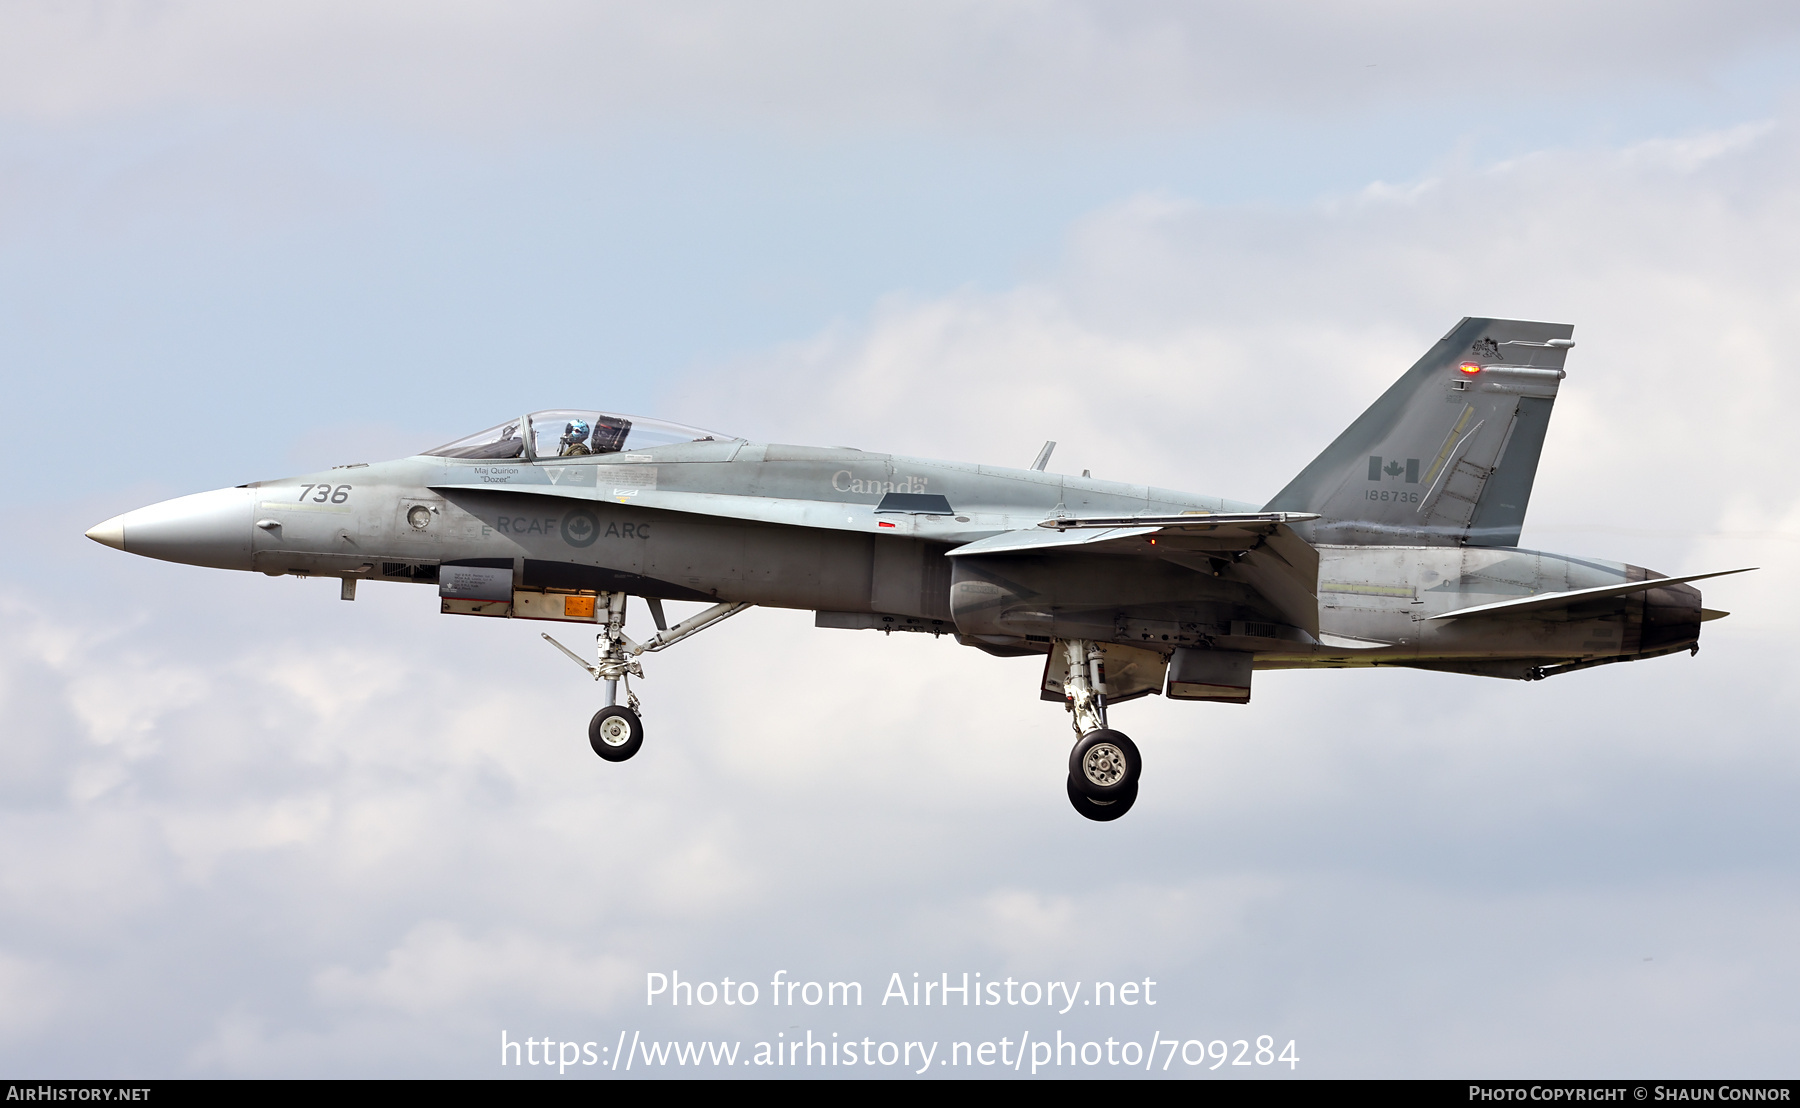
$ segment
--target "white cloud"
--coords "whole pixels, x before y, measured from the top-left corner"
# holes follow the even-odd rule
[[[470,1005],[522,1000],[555,1012],[607,1012],[628,994],[635,999],[643,985],[643,972],[633,959],[585,954],[559,944],[546,944],[535,936],[515,934],[476,939],[463,935],[454,924],[432,920],[417,926],[390,952],[381,968],[365,974],[334,965],[318,973],[313,986],[324,1001],[333,1005],[369,1005],[392,1008],[412,1016],[429,1016]],[[522,998],[519,991],[521,983],[529,990]]]
[[[1789,909],[1758,890],[1789,832],[1783,796],[1800,768],[1787,746],[1766,638],[1726,638],[1719,651],[1528,686],[1419,674],[1264,674],[1247,709],[1139,702],[1118,712],[1153,762],[1138,810],[1099,833],[1066,810],[1060,783],[1068,732],[1061,711],[1032,697],[1037,669],[923,638],[812,630],[805,615],[755,611],[653,660],[645,753],[620,767],[597,762],[582,741],[594,689],[523,626],[437,617],[429,589],[368,588],[353,607],[322,587],[192,572],[209,599],[135,600],[143,629],[115,644],[121,697],[139,685],[133,643],[168,638],[178,612],[200,612],[173,668],[204,683],[203,705],[161,719],[115,789],[6,813],[0,883],[6,944],[63,999],[11,1009],[12,1036],[55,1072],[93,1072],[53,1046],[70,1032],[120,1035],[119,1065],[194,1073],[489,1073],[498,1028],[605,1041],[644,1020],[635,995],[648,968],[693,977],[861,979],[875,997],[890,972],[974,971],[1037,980],[1154,977],[1168,990],[1159,1018],[1275,1029],[1313,1043],[1315,1072],[1395,1072],[1397,1043],[1419,1073],[1497,1057],[1557,1057],[1533,1014],[1559,998],[1600,1022],[1644,955],[1678,967],[1656,981],[1665,1021],[1587,1040],[1591,1059],[1638,1060],[1674,1035],[1702,1034],[1714,1061],[1745,1056],[1694,1021],[1735,1020],[1757,1044],[1786,1027],[1780,1001],[1733,966],[1774,939]],[[649,1014],[673,1033],[769,1035],[775,1013]],[[332,683],[281,675],[297,659],[325,659],[350,634],[364,653]],[[37,682],[40,702],[63,703],[94,656],[77,652]],[[120,595],[187,570],[117,560]],[[246,641],[225,619],[250,607],[281,634]],[[1624,920],[1663,936],[1610,943],[1598,933]],[[52,739],[82,749],[92,742],[67,715]],[[1415,1022],[1408,1012],[1458,1011],[1453,1029]],[[1559,919],[1594,933],[1572,949],[1559,936]],[[1470,957],[1462,932],[1480,949],[1511,943],[1508,958]],[[1714,734],[1720,702],[1737,704],[1730,735]],[[1479,1012],[1459,1006],[1470,988],[1500,998]],[[781,660],[783,703],[770,698],[769,658]],[[891,1017],[874,1007],[853,1017],[873,1029]],[[1743,880],[1713,873],[1723,850]],[[944,1028],[984,1029],[960,1012]]]
[[[64,987],[56,974],[40,963],[17,957],[0,949],[0,1041],[42,1026],[64,1009]]]
[[[611,121],[675,116],[806,128],[877,124],[950,128],[1123,126],[1204,120],[1252,107],[1330,111],[1455,90],[1504,102],[1581,87],[1632,87],[1646,81],[1701,84],[1722,64],[1791,38],[1797,24],[1791,5],[1769,2],[1624,4],[1476,3],[1101,4],[1068,0],[942,0],[904,5],[794,1],[747,6],[703,0],[646,6],[620,3],[273,3],[115,1],[76,6],[43,2],[9,5],[0,42],[0,111],[16,119],[67,120],[179,106],[231,111],[251,107],[408,115],[508,129],[555,120]]]
[[[1713,532],[1786,531],[1768,522],[1791,514],[1797,497],[1786,475],[1795,453],[1779,403],[1789,321],[1800,292],[1790,259],[1800,252],[1800,213],[1784,181],[1797,159],[1793,126],[1764,123],[1617,150],[1559,150],[1434,180],[1432,188],[1371,191],[1302,211],[1211,208],[1157,194],[1127,200],[1086,220],[1052,275],[1009,291],[886,302],[869,319],[733,366],[689,393],[706,407],[692,418],[795,441],[842,441],[872,449],[1023,465],[1045,437],[1059,440],[1055,468],[1257,501],[1271,495],[1462,314],[1487,314],[1574,322],[1578,340],[1540,473],[1526,539],[1559,550],[1569,541],[1555,529],[1594,525],[1664,529],[1686,541],[1653,545],[1585,538],[1589,552],[1676,571]],[[1769,562],[1766,584],[1794,565],[1792,541],[1708,542],[1706,567]],[[1728,595],[1757,597],[1766,626],[1792,618],[1777,589],[1739,581],[1715,586]]]

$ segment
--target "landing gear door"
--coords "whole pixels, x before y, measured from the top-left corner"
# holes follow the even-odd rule
[[[1202,700],[1235,703],[1249,702],[1254,657],[1251,653],[1181,648],[1174,653],[1167,694],[1171,699]]]
[[[1101,643],[1099,647],[1104,657],[1105,690],[1106,704],[1111,705],[1162,691],[1169,658],[1159,652],[1111,643]],[[1041,686],[1041,699],[1060,703],[1065,700],[1065,684],[1067,677],[1067,654],[1059,645],[1049,651]]]

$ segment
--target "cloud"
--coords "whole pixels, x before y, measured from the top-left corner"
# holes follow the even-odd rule
[[[1577,340],[1540,473],[1525,542],[1556,546],[1555,529],[1594,525],[1663,529],[1683,539],[1640,556],[1714,561],[1791,567],[1794,554],[1793,531],[1773,523],[1794,512],[1795,492],[1769,451],[1787,440],[1782,409],[1765,401],[1784,374],[1786,326],[1800,289],[1789,260],[1800,247],[1800,214],[1786,180],[1800,153],[1792,124],[1782,119],[1614,149],[1559,149],[1435,178],[1429,188],[1369,190],[1299,210],[1213,207],[1165,194],[1139,194],[1093,214],[1072,232],[1065,254],[1045,277],[1008,290],[886,300],[867,318],[738,363],[684,394],[686,417],[756,435],[1023,465],[1045,438],[1060,442],[1052,468],[1260,502],[1278,489],[1461,315],[1482,314],[1573,322]],[[1766,620],[1791,618],[1786,602],[1745,581],[1722,591],[1767,600]],[[1631,544],[1604,538],[1593,554],[1632,561]]]
[[[361,974],[344,967],[328,967],[315,978],[314,987],[324,1001],[334,1005],[371,1005],[395,1009],[415,1017],[459,1008],[473,1002],[522,999],[539,1008],[560,1011],[610,1011],[627,992],[634,998],[642,985],[642,973],[632,959],[581,954],[564,946],[547,945],[531,935],[503,935],[481,940],[465,937],[454,924],[433,920],[416,926],[373,972]],[[521,998],[519,984],[527,983],[534,991]]]
[[[1790,5],[1760,0],[1707,4],[1430,4],[1404,0],[1376,5],[1309,2],[1261,5],[1075,2],[1071,0],[940,0],[901,6],[792,0],[749,7],[706,0],[650,6],[616,3],[289,3],[256,5],[116,0],[77,7],[40,2],[9,7],[0,56],[0,112],[15,119],[68,121],[176,107],[231,111],[248,107],[390,115],[501,130],[558,121],[598,123],[677,117],[811,130],[874,125],[972,130],[1186,124],[1250,109],[1329,111],[1493,84],[1495,100],[1670,80],[1702,87],[1720,66],[1789,40],[1799,24]]]
[[[1714,1026],[1744,1026],[1748,1045],[1791,1031],[1782,1002],[1741,967],[1781,935],[1792,909],[1770,885],[1785,859],[1796,765],[1781,723],[1792,657],[1730,627],[1706,653],[1526,686],[1422,674],[1263,674],[1246,709],[1141,701],[1118,711],[1153,766],[1137,810],[1102,837],[1067,811],[1059,785],[1068,732],[1061,712],[1034,699],[1035,663],[987,658],[941,639],[813,630],[806,613],[750,612],[656,659],[644,682],[648,746],[622,767],[594,760],[583,739],[594,688],[522,625],[438,617],[429,589],[368,587],[352,606],[320,586],[114,559],[109,594],[137,597],[95,680],[83,674],[102,654],[76,650],[36,678],[40,704],[135,696],[148,671],[199,684],[199,698],[160,708],[130,757],[101,746],[72,712],[44,718],[55,746],[120,761],[116,785],[0,811],[0,835],[31,847],[0,855],[0,935],[57,1003],[12,1004],[8,1041],[53,1073],[95,1073],[94,1056],[63,1043],[117,1042],[106,1062],[120,1071],[207,1074],[490,1074],[496,1029],[610,1043],[620,1027],[761,1038],[802,1018],[817,1029],[897,1032],[899,1016],[873,1004],[891,972],[1076,980],[1155,978],[1185,1036],[1300,1035],[1313,1073],[1447,1072],[1491,1058],[1562,1058],[1534,1014],[1557,1003],[1604,1025],[1620,992],[1653,996],[1666,1018],[1587,1039],[1587,1060],[1641,1061],[1676,1035],[1700,1035],[1710,1062],[1751,1056]],[[871,1004],[849,1014],[643,1010],[635,994],[646,970],[767,981],[778,968],[799,979],[862,980]],[[956,1011],[929,1025],[947,1035],[996,1034],[987,1015]],[[1137,1025],[1082,1012],[1067,1029],[1118,1034]],[[1718,703],[1734,704],[1729,734],[1717,734]]]
[[[39,963],[12,955],[0,949],[0,1043],[28,1029],[41,1026],[65,1009],[63,984],[54,972]]]

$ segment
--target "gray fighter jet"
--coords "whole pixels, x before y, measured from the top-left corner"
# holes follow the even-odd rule
[[[362,579],[436,585],[443,614],[593,624],[599,646],[592,664],[548,638],[605,686],[605,704],[588,725],[592,749],[609,762],[632,758],[644,740],[638,700],[629,687],[643,658],[755,605],[815,610],[817,627],[944,634],[990,655],[1044,657],[1039,696],[1064,705],[1077,739],[1069,759],[1068,800],[1087,819],[1113,820],[1134,804],[1142,761],[1135,743],[1108,723],[1113,707],[1142,695],[1245,704],[1255,669],[1400,666],[1524,680],[1697,649],[1701,623],[1726,614],[1704,608],[1693,582],[1719,573],[1669,577],[1635,566],[1516,547],[1573,330],[1567,325],[1465,317],[1267,505],[1047,472],[1052,442],[1024,469],[831,448],[760,443],[658,420],[593,410],[534,411],[413,457],[198,493],[118,515],[86,532],[95,541],[135,554],[207,567],[338,578],[347,601]],[[627,597],[641,597],[656,630],[639,641],[625,634]],[[712,606],[670,626],[663,601],[700,601]]]

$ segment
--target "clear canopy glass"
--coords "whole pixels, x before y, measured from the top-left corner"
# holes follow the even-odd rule
[[[436,448],[423,452],[429,456],[475,459],[509,459],[523,457],[524,441],[520,433],[520,420],[515,419]]]
[[[533,456],[539,459],[640,451],[670,444],[697,441],[729,440],[733,437],[651,418],[588,410],[548,410],[527,415]],[[520,434],[521,420],[515,419],[423,453],[429,456],[471,459],[512,459],[525,457],[525,437]]]
[[[638,451],[681,442],[727,440],[732,437],[674,423],[643,417],[587,410],[552,410],[533,413],[529,416],[534,456],[539,459]]]

